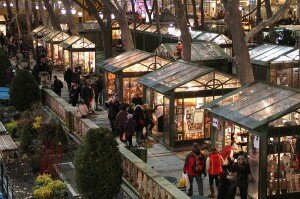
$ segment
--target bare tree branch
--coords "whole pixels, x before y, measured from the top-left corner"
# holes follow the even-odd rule
[[[288,8],[289,8],[292,1],[293,0],[286,0],[284,4],[283,4],[278,12],[269,19],[260,23],[258,26],[253,29],[246,35],[245,39],[247,42],[252,38],[259,32],[263,30],[266,26],[269,26],[273,24],[279,20],[283,15]]]
[[[247,17],[253,13],[257,10],[258,6],[257,6],[250,11],[250,12],[245,15],[244,15],[241,17],[242,19]],[[266,1],[265,0],[260,3],[262,4]]]

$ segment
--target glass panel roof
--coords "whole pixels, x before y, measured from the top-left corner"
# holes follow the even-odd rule
[[[227,37],[224,35],[222,34],[218,36],[214,39],[213,38],[213,42],[217,43],[218,44],[232,44],[232,40],[231,40]]]
[[[198,36],[204,32],[200,31],[193,31],[192,29],[191,34],[191,38],[194,39]]]
[[[62,48],[67,48],[73,44],[75,42],[81,38],[78,36],[74,36],[74,35],[70,37],[61,43],[60,46],[64,47]]]
[[[88,40],[89,39],[83,38],[81,38],[72,44],[72,48],[95,48],[95,44]]]
[[[123,72],[143,72],[156,70],[169,63],[170,63],[170,61],[166,59],[156,56],[154,56],[140,62],[129,67],[124,69]]]
[[[45,28],[36,33],[35,35],[39,37],[43,37],[46,36],[46,35],[51,33],[52,31],[52,29],[48,27],[45,27]]]
[[[276,63],[291,62],[298,62],[300,61],[299,56],[299,49],[295,50],[283,56],[281,56],[277,59],[273,61],[272,62],[272,63]]]
[[[4,15],[0,15],[0,22],[6,22]]]
[[[45,26],[38,26],[36,29],[32,30],[33,31],[29,34],[33,35],[45,28]]]
[[[152,25],[144,31],[148,32],[152,32],[152,33],[156,32],[157,28],[156,25]]]
[[[142,61],[150,57],[154,56],[153,54],[146,52],[138,50],[133,50],[121,54],[117,56],[103,61],[99,63],[97,63],[97,66],[106,70],[112,73],[113,73],[124,70],[126,68]]]
[[[265,45],[262,45],[252,49],[252,50],[249,51],[250,57],[252,60],[255,57],[260,55],[266,52],[267,52],[272,49],[277,47],[277,45],[263,44]]]
[[[168,32],[168,27],[167,26],[163,26],[162,28],[161,26],[161,34],[167,34]]]
[[[217,37],[219,35],[217,33],[205,32],[202,34],[197,37],[196,36],[196,40],[209,41],[210,41]]]
[[[138,79],[138,82],[155,90],[158,92],[163,94],[168,92],[180,86],[212,71],[213,69],[197,66],[191,63],[180,60],[178,60],[178,61],[170,63],[167,65]]]
[[[61,32],[59,31],[54,31],[48,34],[43,38],[46,42],[50,42],[52,39],[53,38],[58,34]]]
[[[236,123],[244,126],[250,129],[255,129],[259,127],[267,124],[289,113],[299,109],[300,105],[300,93],[295,90],[265,83],[258,82],[244,87],[238,90],[231,93],[231,95],[222,97],[219,99],[202,107],[209,108],[211,112],[228,120],[232,121]]]
[[[259,60],[266,62],[271,60],[272,59],[277,57],[293,49],[293,47],[279,46],[278,47],[271,50],[269,50],[269,51],[254,58],[254,59]]]
[[[139,25],[136,29],[137,30],[142,31],[149,27],[149,25],[147,24],[143,24]]]
[[[61,41],[65,40],[70,37],[67,33],[63,32],[59,32],[59,34],[58,34],[52,38],[52,41]]]

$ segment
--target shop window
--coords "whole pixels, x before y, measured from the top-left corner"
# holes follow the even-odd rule
[[[141,84],[137,83],[136,78],[123,78],[123,101],[127,103],[130,103],[135,94],[139,94],[140,97],[143,97],[143,88]]]
[[[114,94],[116,93],[115,89],[115,85],[116,77],[115,75],[111,73],[107,73],[107,89],[108,99],[111,99]]]
[[[256,199],[258,199],[258,185],[260,181],[259,178],[259,153],[260,141],[260,137],[250,133],[249,136],[249,145],[248,156],[247,160],[250,166],[252,176],[254,177],[254,183],[249,183],[248,188],[248,194],[251,198]]]
[[[267,187],[268,191],[268,195],[274,195],[283,194],[287,193],[300,192],[300,167],[299,160],[300,150],[299,152],[300,136],[286,136],[284,137],[273,137],[269,138],[268,142],[267,153],[268,153],[267,160],[268,182],[268,186]]]
[[[300,114],[297,112],[293,112],[291,113],[286,115],[270,123],[269,122],[269,126],[277,127],[288,126],[293,126],[300,125]]]
[[[170,132],[171,134],[170,129],[170,100],[168,98],[164,97],[164,107],[163,105],[164,109],[163,114],[164,132],[164,142],[169,145],[170,145]]]
[[[225,122],[225,140],[224,142],[225,146],[229,146],[231,145],[233,146],[235,150],[234,152],[237,153],[242,152],[247,153],[248,134],[246,130],[240,127],[229,122]]]

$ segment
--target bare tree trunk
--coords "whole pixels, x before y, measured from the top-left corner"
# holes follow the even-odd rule
[[[77,27],[75,23],[71,12],[71,8],[70,3],[72,3],[68,0],[62,0],[62,1],[64,5],[66,10],[66,14],[68,21],[68,25],[70,29],[72,35],[79,35],[79,33]]]
[[[228,24],[232,37],[233,44],[233,48],[235,55],[234,61],[237,68],[238,73],[238,77],[242,85],[244,85],[250,83],[254,81],[254,76],[247,44],[244,37],[244,32],[242,26],[242,22],[240,13],[239,8],[239,0],[234,0],[230,1],[222,0],[222,2],[226,11],[226,15],[225,19],[227,24]]]
[[[200,0],[200,6],[199,7],[201,16],[200,17],[201,26],[200,27],[201,30],[204,30],[205,25],[204,22],[205,24],[204,19],[205,18],[204,11],[204,0]]]
[[[267,17],[267,19],[270,19],[273,15],[273,13],[271,9],[271,5],[270,0],[265,0],[265,6]],[[269,40],[271,43],[275,43],[276,41],[275,32],[274,25],[270,25],[269,28]]]
[[[36,6],[37,5],[36,0],[31,0],[31,9],[33,13],[34,21],[34,26],[35,28],[39,26],[39,19],[37,11]],[[38,9],[42,9],[44,8],[40,8]]]
[[[11,21],[13,16],[12,10],[10,5],[10,1],[8,0],[4,0],[6,1],[7,13],[9,21]]]
[[[193,12],[194,22],[194,26],[197,31],[199,29],[198,16],[197,16],[196,1],[195,0],[191,0],[193,8]]]
[[[39,8],[40,8],[39,11],[40,15],[42,19],[43,24],[44,26],[48,26],[48,22],[45,15],[47,14],[44,12],[44,10],[43,5],[41,0],[37,0]]]
[[[187,4],[187,0],[183,0],[184,10],[186,14],[186,18],[188,23],[189,23],[188,18],[188,11]]]
[[[149,23],[152,24],[152,20],[151,16],[153,12],[154,8],[154,3],[153,3],[151,11],[150,11],[148,6],[146,2],[146,0],[143,0],[146,12],[147,15],[149,20]]]
[[[27,34],[31,32],[31,28],[30,13],[28,0],[25,0],[25,10],[26,22],[27,30]]]
[[[257,0],[257,5],[256,10],[257,8],[256,13],[256,25],[257,27],[259,23],[260,24],[262,20],[261,13],[261,0]],[[259,32],[256,36],[256,41],[259,45],[260,44],[263,42],[262,33],[263,32]]]
[[[132,14],[133,21],[134,25],[133,34],[133,42],[136,49],[136,19],[135,8],[135,4],[134,0],[131,0]]]
[[[160,26],[159,15],[159,9],[158,2],[159,1],[155,0],[153,2],[154,6],[153,4],[155,12],[155,16],[157,31],[158,43],[160,44],[162,43],[161,32]]]
[[[19,16],[20,12],[19,7],[19,0],[15,0],[16,8],[16,21],[18,32],[18,38],[21,39],[22,37],[22,27],[19,20]]]
[[[53,10],[52,6],[49,1],[50,0],[43,0],[44,3],[47,11],[49,15],[49,17],[51,20],[52,25],[54,29],[60,31],[62,30],[60,25],[58,15],[57,17]]]
[[[174,0],[175,12],[175,20],[181,32],[181,37],[183,48],[182,59],[186,61],[191,61],[191,36],[189,32],[189,28],[188,28],[186,15],[184,6],[180,0]]]

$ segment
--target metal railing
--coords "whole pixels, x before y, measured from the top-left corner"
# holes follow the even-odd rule
[[[133,188],[135,192],[139,194],[142,198],[169,199],[188,199],[189,197],[175,186],[164,178],[159,175],[159,174],[131,152],[120,144],[119,150],[122,156],[122,163],[124,172],[123,177],[124,181]],[[77,117],[75,109],[68,104],[62,103],[62,99],[49,89],[43,89],[43,103],[55,113],[58,114],[57,115],[65,125],[67,129],[73,133],[82,141],[85,135],[90,129],[99,127],[95,123],[88,119],[84,119]]]

